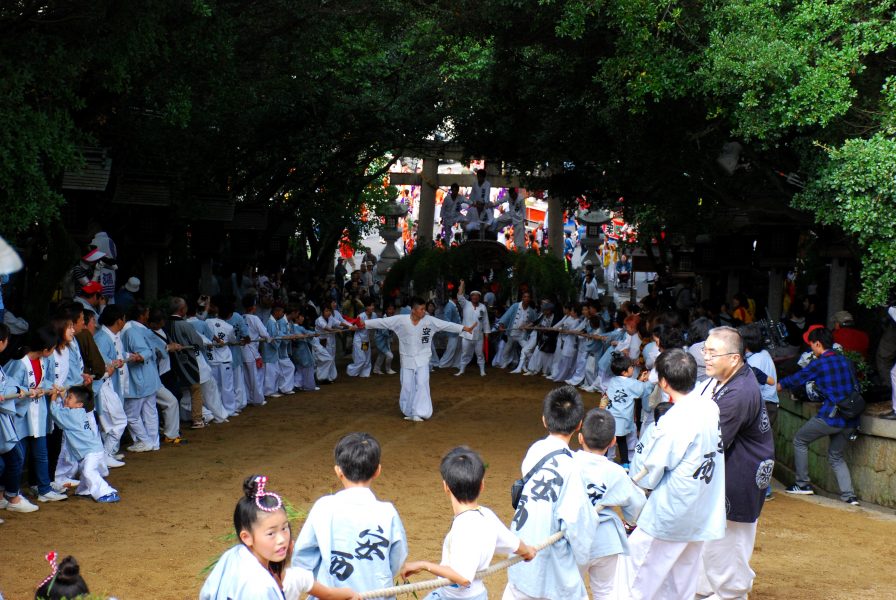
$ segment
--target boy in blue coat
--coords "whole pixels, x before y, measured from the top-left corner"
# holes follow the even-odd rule
[[[637,443],[636,430],[634,420],[635,401],[640,398],[642,402],[646,402],[655,385],[633,378],[634,368],[630,359],[621,353],[614,353],[610,366],[613,377],[609,381],[606,394],[609,401],[607,408],[614,418],[616,423],[616,444],[619,448],[620,460],[624,468],[628,468],[629,458],[629,447],[634,448]],[[615,454],[611,447],[609,456],[612,460]]]

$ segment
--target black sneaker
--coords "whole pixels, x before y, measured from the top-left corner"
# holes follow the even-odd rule
[[[860,504],[858,498],[855,496],[851,496],[843,501],[847,503],[854,506],[859,506]]]
[[[814,491],[811,485],[802,485],[794,484],[787,488],[786,488],[785,492],[790,494],[807,495],[813,495]]]

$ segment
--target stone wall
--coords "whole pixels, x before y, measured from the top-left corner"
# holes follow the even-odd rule
[[[858,439],[848,444],[845,457],[851,473],[855,493],[862,500],[896,509],[896,422],[867,416],[862,416]],[[820,404],[794,401],[787,392],[780,392],[779,396],[781,401],[777,421],[774,428],[776,452],[775,477],[787,486],[794,482],[792,441],[795,433],[806,421],[817,413]],[[823,437],[809,446],[809,472],[813,485],[831,493],[840,494],[833,472],[830,468],[827,459],[828,439]]]

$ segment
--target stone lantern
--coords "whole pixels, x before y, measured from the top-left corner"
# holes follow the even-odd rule
[[[583,264],[586,260],[590,260],[594,265],[598,265],[598,257],[596,251],[599,247],[601,243],[601,232],[602,226],[612,220],[612,216],[609,212],[602,210],[589,210],[580,210],[577,216],[579,220],[585,224],[585,236],[580,242],[582,246],[586,251],[583,257]]]
[[[398,252],[394,244],[401,236],[401,229],[399,225],[399,219],[406,216],[409,209],[407,205],[398,202],[394,202],[386,205],[379,211],[379,215],[384,218],[384,223],[379,230],[380,234],[387,242],[378,259],[376,269],[377,275],[384,277],[391,267],[400,257]]]

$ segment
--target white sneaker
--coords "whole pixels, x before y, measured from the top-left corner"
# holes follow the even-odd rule
[[[485,370],[481,370],[480,373],[481,376],[484,377],[486,376],[486,374]]]
[[[2,495],[0,495],[0,509],[5,509],[9,505],[9,501]]]
[[[114,453],[116,454],[112,455],[115,459],[120,461],[121,460],[123,459],[124,455],[123,453]]]
[[[415,422],[421,422],[425,420],[420,417],[415,415],[416,416],[406,416],[405,415],[404,420]]]
[[[269,398],[279,398],[283,396],[281,393],[274,393],[270,395]]]
[[[386,371],[386,374],[391,375],[393,375],[397,373],[397,372],[391,369],[391,368]]]
[[[39,510],[39,507],[29,501],[21,495],[19,495],[17,503],[8,502],[6,509],[13,512],[19,512],[24,513],[33,512]]]
[[[373,369],[372,372],[372,374],[379,375],[383,375],[383,371],[379,369]]]
[[[316,386],[314,389],[314,391],[318,391],[322,388]]]
[[[109,468],[116,468],[124,466],[125,464],[124,462],[117,459],[113,456],[109,454],[104,455],[106,466]]]
[[[462,376],[464,374],[464,370],[459,370],[458,372],[453,375],[455,376]]]
[[[51,502],[67,500],[68,496],[64,494],[52,490],[44,494],[38,495],[37,498],[40,502]]]
[[[127,448],[127,451],[137,453],[144,452],[148,452],[153,449],[142,442],[138,442]]]

